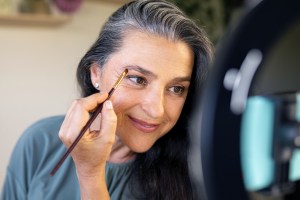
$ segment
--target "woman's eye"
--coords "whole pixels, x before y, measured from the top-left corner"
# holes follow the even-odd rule
[[[170,88],[170,91],[175,94],[178,95],[180,95],[184,93],[185,89],[185,87],[181,86],[174,86]]]
[[[134,76],[128,76],[127,78],[132,82],[133,82],[138,85],[144,85],[142,86],[147,85],[147,83],[146,79],[142,78],[144,77]]]

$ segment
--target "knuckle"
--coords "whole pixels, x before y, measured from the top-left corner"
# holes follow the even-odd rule
[[[63,131],[59,131],[59,134],[58,135],[60,140],[65,141],[67,140],[67,138]]]
[[[116,124],[117,122],[117,117],[115,113],[113,112],[109,112],[111,113],[105,113],[107,114],[103,115],[103,117],[105,121],[105,123],[112,124]]]
[[[73,100],[73,103],[72,104],[77,107],[78,106],[82,106],[83,102],[83,100],[81,99],[77,99]]]
[[[112,115],[109,117],[109,121],[113,124],[116,124],[117,122],[117,116],[116,115]]]
[[[113,137],[107,137],[106,136],[105,143],[109,145],[113,145],[115,141],[115,138]]]
[[[72,138],[70,134],[68,134],[68,132],[62,129],[59,131],[59,132],[58,136],[61,141],[65,144],[66,144],[66,145],[71,143],[72,142]]]

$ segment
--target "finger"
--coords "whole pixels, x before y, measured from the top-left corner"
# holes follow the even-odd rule
[[[86,111],[90,112],[94,110],[98,105],[102,103],[107,99],[108,95],[108,93],[104,92],[106,93],[97,93],[89,96],[85,98],[79,99],[77,103],[78,104],[83,107]]]
[[[106,93],[97,93],[85,98],[74,100],[69,109],[68,110],[63,123],[63,127],[66,129],[73,126],[71,125],[75,122],[79,121],[83,122],[79,124],[78,123],[74,123],[79,125],[79,127],[82,127],[82,123],[84,124],[88,120],[87,116],[88,116],[90,111],[94,110],[97,106],[97,105],[101,103],[106,99],[108,94]]]
[[[84,125],[85,125],[89,118],[90,112],[96,108],[98,104],[102,103],[107,97],[108,93],[99,93],[91,95],[85,98],[74,100],[67,113],[64,120],[59,132],[59,136],[65,145],[67,145],[73,142],[77,136]]]
[[[102,140],[106,142],[106,143],[110,143],[113,144],[115,139],[115,134],[117,123],[117,117],[114,111],[112,103],[110,100],[106,100],[103,106],[102,113],[101,127],[100,134],[102,138]]]
[[[100,112],[90,126],[89,130],[91,131],[89,132],[96,131],[100,131],[101,121],[101,114]],[[106,98],[104,95],[105,99],[107,99],[107,95]],[[100,104],[99,101],[97,105]],[[101,93],[100,93],[101,95],[103,94]],[[91,110],[94,111],[94,110],[95,109]],[[108,93],[103,93],[106,94]],[[102,101],[101,102],[102,104]]]

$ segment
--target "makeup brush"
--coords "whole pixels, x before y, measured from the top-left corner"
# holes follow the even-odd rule
[[[79,134],[75,140],[71,145],[66,152],[62,157],[57,164],[53,169],[50,174],[52,176],[54,175],[63,163],[67,157],[72,151],[84,134],[91,125],[92,123],[101,112],[103,105],[103,103],[102,103],[98,105],[95,111],[91,116],[87,123],[86,124],[81,130]],[[128,72],[128,69],[125,69],[123,73],[120,76],[112,88],[108,93],[108,96],[105,101],[109,99],[112,95],[123,79]]]

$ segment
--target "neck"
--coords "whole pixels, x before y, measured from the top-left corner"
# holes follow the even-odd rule
[[[116,136],[116,139],[114,144],[113,144],[109,159],[108,158],[108,162],[115,163],[123,163],[131,160],[135,158],[136,153],[134,152],[127,146]]]

